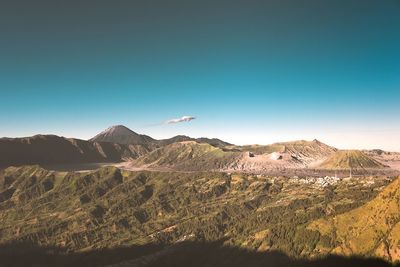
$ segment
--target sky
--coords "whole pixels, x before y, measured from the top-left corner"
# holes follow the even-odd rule
[[[380,148],[400,152],[400,0],[369,1],[349,0],[322,1],[318,0],[250,0],[154,1],[86,0],[53,1],[8,0],[0,2],[0,136],[19,137],[37,134],[50,134],[87,139],[111,125],[122,124],[137,132],[157,138],[166,138],[181,134],[197,137],[217,137],[236,144],[268,144],[272,142],[315,138],[339,148]],[[184,116],[192,116],[196,119],[173,123],[163,123]]]

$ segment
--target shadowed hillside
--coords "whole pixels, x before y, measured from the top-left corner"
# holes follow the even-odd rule
[[[0,167],[35,164],[39,164],[43,166],[48,166],[56,164],[64,165],[63,168],[70,164],[105,163],[118,162],[131,160],[147,154],[155,149],[170,145],[177,142],[188,141],[209,145],[213,147],[224,147],[231,144],[218,139],[200,138],[196,139],[185,136],[177,136],[169,139],[157,140],[145,135],[138,134],[122,125],[117,125],[109,128],[94,137],[88,141],[77,139],[60,137],[55,135],[36,135],[31,137],[17,138],[0,138]],[[71,169],[76,169],[72,166]]]
[[[0,138],[0,166],[20,165],[29,164],[57,164],[103,162],[121,162],[123,159],[136,158],[150,151],[146,146],[136,145],[124,145],[105,142],[92,142],[76,139],[72,139],[51,135],[35,135],[37,136],[22,138]]]
[[[395,266],[378,259],[367,259],[350,257],[330,256],[314,260],[298,259],[293,259],[280,252],[257,252],[229,246],[222,245],[222,242],[183,242],[172,246],[165,246],[152,244],[148,245],[125,247],[110,249],[93,250],[79,253],[67,252],[63,249],[55,247],[41,247],[26,243],[17,243],[0,246],[0,266],[14,267],[53,266],[89,266],[126,267],[175,267],[179,266],[192,267],[206,267],[210,266],[231,267],[240,267],[244,266],[253,267],[335,267],[386,267]]]

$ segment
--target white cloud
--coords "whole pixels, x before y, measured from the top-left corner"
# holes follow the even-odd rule
[[[172,124],[184,122],[188,122],[195,119],[195,117],[191,116],[184,116],[180,118],[176,118],[172,119],[166,121],[165,124]]]

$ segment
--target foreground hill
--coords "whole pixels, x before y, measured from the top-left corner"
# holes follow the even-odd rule
[[[376,256],[384,258],[390,261],[400,261],[400,255],[400,179],[398,178],[388,186],[375,198],[366,204],[354,210],[332,217],[320,219],[310,224],[309,229],[316,230],[324,237],[315,249],[319,252],[348,255],[361,255]]]
[[[340,150],[335,153],[321,164],[321,168],[334,169],[368,169],[381,168],[385,168],[386,166],[371,157],[367,155],[361,151],[355,150]]]
[[[231,174],[216,172],[131,172],[109,167],[86,173],[48,171],[37,166],[25,166],[23,167],[11,167],[0,171],[0,256],[4,251],[4,247],[26,243],[42,247],[54,247],[69,253],[102,249],[114,249],[127,246],[146,247],[155,246],[149,259],[160,264],[171,255],[186,255],[185,253],[171,254],[171,250],[162,250],[161,246],[175,245],[184,241],[203,242],[205,245],[217,241],[225,246],[248,249],[253,252],[280,251],[293,257],[308,257],[321,238],[316,232],[304,228],[309,223],[319,219],[332,212],[343,213],[361,205],[376,196],[377,192],[388,182],[384,179],[374,178],[363,180],[359,179],[335,184],[335,191],[320,184],[315,180],[306,180],[246,174]],[[147,258],[142,259],[143,253],[136,253],[129,257],[139,257],[137,266],[144,266],[151,261]],[[33,265],[33,260],[26,257],[30,255],[29,247],[23,247],[26,261]],[[122,260],[117,254],[110,260]],[[224,255],[214,255],[215,259],[223,259]],[[103,258],[102,264],[111,263]],[[179,266],[179,262],[170,266]],[[282,266],[277,263],[271,266]]]
[[[150,151],[147,147],[139,145],[125,145],[102,142],[90,142],[82,140],[61,137],[53,135],[35,135],[37,136],[22,138],[0,138],[0,166],[4,166],[30,164],[59,164],[80,163],[119,162],[125,159],[136,158]]]

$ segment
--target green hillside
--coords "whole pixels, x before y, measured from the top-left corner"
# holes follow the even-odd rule
[[[305,229],[306,224],[334,212],[343,213],[361,205],[375,196],[378,190],[387,182],[383,179],[376,179],[375,183],[366,185],[361,181],[337,184],[332,194],[332,188],[316,189],[317,184],[309,184],[283,177],[270,177],[261,175],[196,172],[130,172],[111,167],[102,168],[96,171],[80,173],[48,171],[36,166],[6,168],[0,171],[0,245],[12,242],[27,242],[42,246],[54,246],[73,251],[89,251],[93,249],[150,244],[175,244],[184,240],[207,242],[221,241],[226,245],[260,251],[279,250],[290,256],[311,255],[320,236],[317,232]],[[203,153],[210,153],[207,147]]]
[[[330,253],[349,255],[361,255],[376,256],[384,258],[390,261],[400,261],[400,179],[398,178],[388,186],[378,196],[361,207],[334,217],[324,218],[318,220],[310,224],[308,229],[318,231],[323,238],[321,240],[316,247],[316,251]]]
[[[195,141],[186,141],[184,142],[174,143],[155,150],[139,158],[131,164],[139,166],[162,167],[172,168],[178,170],[189,170],[193,171],[198,170],[214,170],[228,166],[234,162],[241,154],[237,152],[225,151],[219,148],[206,143],[199,143]]]

